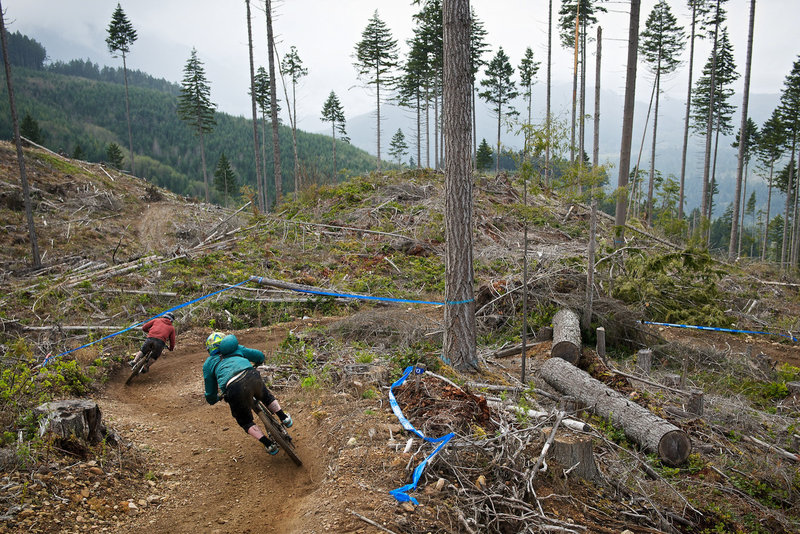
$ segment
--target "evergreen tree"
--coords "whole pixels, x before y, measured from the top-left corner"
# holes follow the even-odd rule
[[[785,79],[779,107],[782,122],[785,128],[787,142],[787,146],[790,150],[790,159],[794,162],[798,161],[797,149],[800,132],[800,58],[794,62],[792,70]],[[794,252],[789,256],[782,258],[782,262],[790,261],[796,264],[798,246],[797,241],[800,237],[798,226],[799,216],[791,220],[788,207],[785,216],[786,225],[785,232],[789,229],[794,235],[791,248],[785,242],[782,251],[784,255]],[[798,180],[794,165],[791,165],[788,182],[793,186],[787,188],[787,207],[789,198],[793,197],[795,206],[799,197],[798,192]]]
[[[427,149],[430,153],[430,125],[429,114],[431,97],[433,101],[433,124],[434,130],[433,137],[434,157],[433,168],[439,168],[441,150],[440,137],[440,108],[439,104],[442,91],[443,43],[442,0],[427,0],[423,5],[423,9],[412,17],[418,24],[415,35],[420,41],[422,50],[426,56],[424,65],[425,83],[426,129]]]
[[[523,95],[527,102],[527,120],[526,124],[531,125],[532,91],[532,87],[534,83],[534,79],[540,67],[540,62],[534,61],[533,50],[528,46],[519,66],[520,82],[523,91]],[[526,129],[525,150],[526,155],[529,148],[529,142],[527,130]]]
[[[488,144],[485,138],[483,138],[477,150],[476,155],[476,166],[479,171],[485,170],[491,166],[493,158],[493,153],[492,148]]]
[[[224,203],[226,207],[229,194],[233,195],[236,190],[237,179],[229,161],[224,152],[222,152],[215,169],[214,174],[215,178],[214,185],[219,192],[224,194]]]
[[[184,69],[184,77],[182,83],[181,93],[178,99],[177,113],[180,118],[188,123],[200,140],[201,158],[204,181],[206,202],[210,202],[209,185],[205,156],[204,134],[212,132],[216,123],[214,115],[216,105],[210,101],[210,89],[205,74],[202,62],[198,59],[196,50],[194,47]]]
[[[135,174],[134,156],[129,104],[128,84],[126,58],[131,46],[137,40],[137,34],[118,2],[116,9],[112,15],[112,19],[107,29],[108,36],[106,40],[109,52],[116,58],[118,53],[123,58],[123,68],[125,83],[125,98],[130,154],[131,173]]]
[[[289,52],[284,58],[282,62],[282,71],[289,76],[292,87],[292,102],[290,112],[293,144],[294,160],[294,180],[295,184],[294,191],[295,200],[299,187],[299,161],[297,149],[297,138],[296,87],[300,79],[308,74],[308,70],[304,67],[295,46],[291,46]]]
[[[768,247],[768,230],[770,222],[770,215],[772,191],[775,185],[774,172],[774,164],[782,157],[786,142],[786,131],[781,119],[780,110],[776,109],[762,127],[760,136],[757,147],[757,152],[760,163],[769,169],[769,173],[766,178],[767,182],[768,190],[767,204],[765,214],[765,228],[762,245],[762,254],[761,259],[765,261]]]
[[[250,0],[245,0],[248,47],[251,105],[252,125],[255,171],[257,188],[258,206],[265,211],[269,209],[269,204],[267,196],[265,161],[260,157],[259,149],[257,119],[256,88],[253,47],[251,15]],[[268,37],[269,67],[269,80],[274,79],[274,59],[271,38],[270,10],[272,5],[266,0],[265,9],[267,15]],[[270,108],[274,113],[272,96],[276,92],[271,84],[270,89],[271,101]],[[277,181],[280,168],[276,162],[274,166]],[[277,125],[273,124],[273,140],[276,135],[275,130]],[[275,117],[273,112],[273,123],[275,122]]]
[[[18,31],[7,35],[9,60],[11,65],[17,67],[29,68],[38,70],[44,68],[44,61],[47,59],[46,50],[42,44],[35,40],[24,35]]]
[[[345,118],[342,106],[335,92],[332,91],[323,106],[321,119],[322,121],[331,123],[333,144],[333,170],[331,180],[335,184],[337,170],[336,163],[336,132],[339,132],[343,141],[348,141],[345,129]]]
[[[428,54],[418,25],[414,30],[414,37],[408,41],[409,49],[408,55],[402,67],[403,71],[398,81],[398,102],[400,106],[413,108],[416,116],[416,150],[418,167],[422,164],[421,150],[422,142],[422,117],[423,107],[427,105],[426,96],[430,83]]]
[[[37,121],[31,117],[30,113],[26,113],[21,122],[19,127],[20,129],[20,135],[25,138],[34,143],[41,145],[44,143],[44,132],[42,132]]]
[[[277,83],[272,83],[270,89],[270,106],[272,125],[273,169],[276,205],[282,199],[282,177],[281,158],[277,111]],[[269,75],[271,80],[276,80],[275,70],[275,60],[276,56],[273,26],[273,21],[272,0],[264,0],[267,30],[268,60]],[[251,68],[251,78],[252,76],[252,66]]]
[[[262,134],[261,137],[261,160],[265,166],[266,164],[267,115],[271,115],[271,83],[269,75],[264,67],[260,66],[257,70],[254,77],[254,81],[255,99],[257,106],[261,113]],[[280,111],[280,106],[278,103],[278,111]]]
[[[760,134],[758,127],[752,119],[748,118],[745,124],[746,126],[744,138],[744,145],[742,153],[744,169],[742,184],[741,196],[746,198],[747,190],[747,179],[749,163],[752,155],[756,152],[759,141]],[[744,226],[744,219],[746,212],[744,203],[741,204],[740,210],[736,198],[732,206],[737,216],[732,225],[731,243],[735,241],[737,258],[741,256],[742,237]],[[737,133],[735,141],[731,144],[733,148],[738,148],[743,139],[741,130]],[[740,186],[737,183],[737,191]]]
[[[489,46],[486,40],[487,33],[482,22],[477,17],[473,9],[471,13],[470,62],[471,60],[471,78],[472,90],[471,94],[472,106],[472,128],[473,154],[477,153],[476,98],[476,89],[475,84],[477,74],[486,63],[482,56],[489,50]]]
[[[734,60],[732,45],[728,37],[727,29],[723,28],[722,34],[718,41],[717,48],[704,67],[703,76],[697,81],[693,97],[695,128],[699,133],[715,136],[716,140],[713,151],[714,163],[716,158],[719,135],[730,135],[733,130],[732,119],[735,108],[730,101],[735,91],[729,85],[739,78]],[[706,208],[704,215],[709,221],[712,215],[713,191],[704,186],[705,199],[701,199],[701,205]],[[707,117],[710,112],[713,116],[713,127],[710,131],[707,126]],[[714,164],[709,170],[712,183],[716,182]],[[707,145],[711,144],[711,139],[706,139]]]
[[[510,103],[518,94],[512,77],[514,70],[509,61],[508,57],[500,46],[495,56],[488,65],[485,73],[487,78],[480,82],[485,89],[478,95],[492,106],[492,110],[497,118],[497,154],[499,155],[501,150],[501,127],[504,110],[503,106],[507,104],[506,115],[517,115],[518,113]],[[496,172],[499,172],[499,156],[496,164]]]
[[[655,98],[652,141],[650,168],[646,212],[647,223],[652,225],[653,195],[659,107],[661,81],[663,77],[672,73],[676,70],[680,63],[679,57],[684,47],[684,34],[676,19],[665,0],[659,0],[651,12],[645,24],[645,29],[640,36],[640,49],[644,61],[654,75]]]
[[[83,148],[80,144],[75,144],[72,154],[72,159],[81,160],[86,160],[86,154]]]
[[[119,145],[112,142],[107,145],[106,152],[107,161],[110,166],[117,169],[121,169],[123,165],[123,161],[124,157],[121,149]]]
[[[369,85],[375,85],[377,117],[376,121],[377,141],[377,169],[381,169],[381,117],[380,113],[381,97],[381,89],[387,87],[391,88],[395,82],[393,72],[397,65],[397,41],[393,39],[390,31],[384,22],[379,18],[377,9],[362,33],[362,40],[357,43],[355,52],[357,61],[355,65],[359,76]]]
[[[405,137],[401,129],[398,129],[392,138],[390,142],[389,154],[397,159],[398,165],[402,165],[402,159],[407,154],[408,146],[405,140]]]

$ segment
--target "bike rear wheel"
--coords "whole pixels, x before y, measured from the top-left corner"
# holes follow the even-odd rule
[[[141,358],[139,362],[135,364],[132,370],[131,374],[128,378],[125,383],[126,386],[129,385],[134,377],[139,374],[142,369],[147,363],[151,359],[149,354],[146,356]]]
[[[292,439],[276,418],[267,412],[267,408],[259,401],[256,405],[256,413],[264,425],[271,439],[275,441],[286,453],[293,461],[298,466],[302,466],[302,462],[296,453],[295,448],[292,442]]]

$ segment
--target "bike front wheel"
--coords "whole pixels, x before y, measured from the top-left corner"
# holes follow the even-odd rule
[[[260,401],[256,406],[256,413],[264,425],[271,439],[275,441],[281,449],[283,449],[297,466],[302,466],[302,462],[296,453],[292,440],[287,431],[281,425],[274,416],[268,414],[267,409]]]
[[[150,359],[149,355],[145,356],[147,357],[142,357],[140,361],[134,365],[131,374],[128,378],[125,383],[126,386],[130,384],[133,378],[140,373],[142,369],[147,363]]]

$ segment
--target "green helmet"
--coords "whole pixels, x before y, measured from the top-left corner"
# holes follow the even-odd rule
[[[210,354],[218,350],[221,342],[225,335],[219,332],[212,332],[207,338],[205,344],[207,349]]]

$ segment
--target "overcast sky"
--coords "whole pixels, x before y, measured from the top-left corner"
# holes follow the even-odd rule
[[[249,79],[245,6],[244,0],[123,0],[121,6],[139,34],[128,55],[128,66],[179,84],[184,66],[194,46],[205,66],[212,97],[219,110],[236,115],[250,116],[248,91]],[[323,103],[332,89],[339,95],[347,117],[374,111],[374,96],[361,86],[353,66],[353,50],[375,9],[398,41],[403,56],[413,29],[412,15],[420,9],[408,0],[375,1],[359,0],[274,0],[276,38],[281,56],[294,44],[309,73],[298,89],[298,128],[314,131],[325,129],[318,119]],[[111,57],[106,48],[107,27],[117,2],[109,0],[3,0],[9,32],[19,31],[43,43],[51,61],[87,58],[102,65],[121,66],[122,60]],[[751,92],[779,93],[784,80],[800,53],[797,24],[800,19],[800,0],[759,0],[756,10]],[[542,63],[538,83],[544,83],[547,40],[548,0],[472,0],[471,4],[487,31],[491,53],[486,55],[487,61],[501,45],[516,68],[527,46]],[[609,12],[599,16],[603,32],[603,87],[610,90],[623,93],[629,1],[605,1]],[[743,73],[750,0],[729,0],[727,25],[734,45],[737,65]],[[256,65],[267,65],[265,17],[261,0],[251,1]],[[572,53],[561,48],[556,33],[554,37],[553,72],[554,81],[571,81]],[[662,86],[668,96],[685,102],[687,65]],[[688,34],[688,13],[685,0],[672,0],[670,4]],[[695,77],[711,51],[707,42],[698,41]],[[657,0],[642,0],[640,29]],[[646,100],[649,96],[642,80],[637,99]],[[557,21],[560,0],[553,0],[553,20]],[[593,85],[593,67],[587,85]],[[593,65],[594,46],[589,48]],[[640,75],[648,76],[640,64]],[[735,87],[741,90],[741,78]]]

